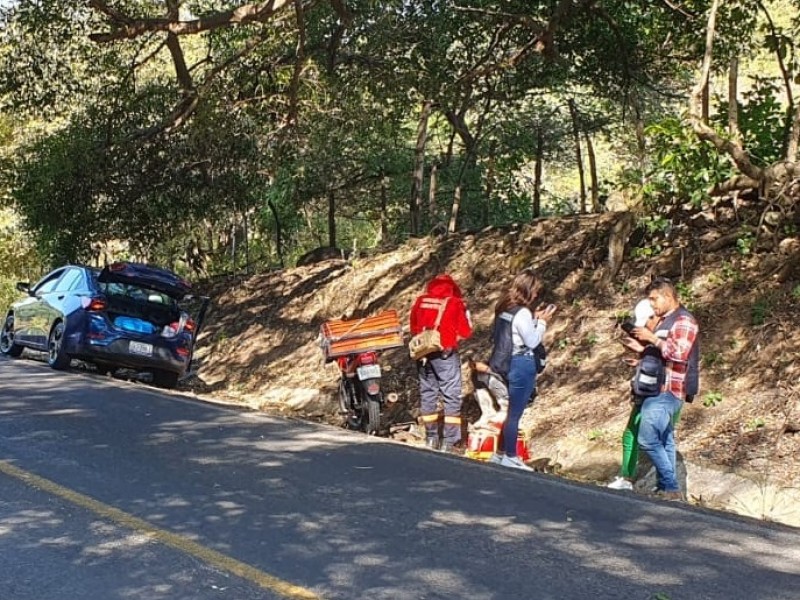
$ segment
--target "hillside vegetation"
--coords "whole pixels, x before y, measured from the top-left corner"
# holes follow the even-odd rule
[[[672,229],[654,234],[630,229],[634,221],[627,212],[537,220],[529,224],[436,238],[415,239],[397,247],[347,261],[332,259],[312,265],[209,283],[215,304],[200,343],[197,374],[186,383],[195,391],[265,410],[339,425],[335,409],[336,366],[325,363],[317,341],[320,325],[329,318],[362,316],[387,308],[397,308],[406,320],[411,303],[430,277],[442,271],[452,274],[463,289],[475,323],[475,336],[463,345],[462,358],[488,356],[493,305],[510,275],[527,265],[537,268],[549,285],[549,299],[561,307],[545,338],[550,352],[547,371],[540,377],[539,397],[523,418],[533,455],[564,476],[601,483],[616,473],[619,457],[619,438],[628,413],[629,368],[623,364],[617,322],[628,314],[650,276],[663,275],[677,279],[685,304],[696,313],[702,328],[701,394],[685,409],[679,429],[679,448],[688,469],[688,493],[693,502],[800,525],[795,496],[800,482],[800,382],[800,345],[797,341],[800,300],[800,239],[790,236],[774,246],[770,239],[742,234],[737,218],[749,208],[742,203],[675,218]],[[414,442],[414,428],[399,426],[416,420],[418,397],[414,367],[402,348],[384,353],[386,391],[398,392],[400,400],[387,411],[399,439]],[[464,411],[471,421],[477,419],[477,407],[467,395]]]

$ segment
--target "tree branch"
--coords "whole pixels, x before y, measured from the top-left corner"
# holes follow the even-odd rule
[[[730,156],[737,167],[744,175],[759,182],[762,176],[762,170],[752,163],[749,156],[740,144],[722,137],[711,127],[703,121],[702,113],[703,99],[703,91],[707,88],[711,66],[717,14],[720,0],[714,0],[709,12],[706,34],[706,45],[700,77],[690,96],[688,120],[693,129],[700,140],[710,142],[717,150]]]
[[[266,2],[245,4],[237,8],[212,14],[206,17],[181,22],[178,18],[134,19],[109,7],[103,0],[90,0],[90,6],[107,17],[110,22],[111,31],[90,34],[89,38],[94,42],[103,43],[125,39],[133,39],[148,32],[161,31],[179,35],[189,35],[237,24],[265,22],[294,2],[291,0],[270,0]],[[307,8],[314,4],[317,0],[310,0]]]

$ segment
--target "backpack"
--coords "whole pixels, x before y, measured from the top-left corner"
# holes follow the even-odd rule
[[[653,345],[648,345],[645,349],[637,365],[635,373],[631,383],[633,394],[640,398],[646,398],[660,394],[665,378],[665,363],[659,350]]]
[[[493,349],[488,363],[492,372],[507,380],[513,349],[512,324],[514,317],[522,307],[516,306],[501,313],[495,320],[493,332]],[[547,352],[542,342],[533,351],[536,362],[537,374],[541,373],[546,366],[547,358]]]

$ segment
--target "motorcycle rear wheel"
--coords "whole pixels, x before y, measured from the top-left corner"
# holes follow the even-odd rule
[[[381,402],[379,397],[370,397],[366,400],[367,410],[366,433],[369,435],[378,435],[380,430],[381,416]]]

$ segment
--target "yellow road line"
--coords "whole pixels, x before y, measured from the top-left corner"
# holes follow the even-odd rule
[[[17,467],[5,461],[0,460],[0,472],[51,494],[137,532],[142,533],[166,545],[193,556],[221,570],[226,571],[251,582],[265,589],[290,599],[317,600],[320,598],[309,590],[289,583],[221,553],[197,543],[185,537],[166,531],[132,515],[87,496]]]

